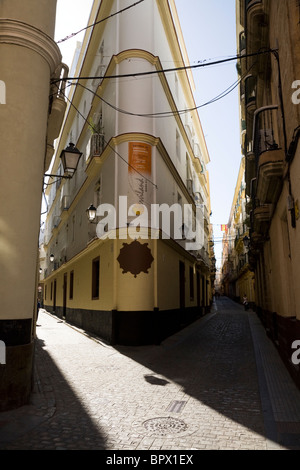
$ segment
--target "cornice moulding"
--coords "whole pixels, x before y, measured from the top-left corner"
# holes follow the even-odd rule
[[[0,18],[0,44],[9,44],[29,48],[44,58],[49,65],[51,74],[52,74],[61,62],[62,58],[59,48],[53,39],[40,30],[28,24],[15,20]]]

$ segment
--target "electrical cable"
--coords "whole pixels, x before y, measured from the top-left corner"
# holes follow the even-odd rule
[[[107,101],[97,93],[88,87],[84,85],[79,82],[77,84],[69,83],[68,86],[74,85],[78,85],[90,92],[108,106],[120,113],[132,116],[150,118],[162,118],[185,114],[189,112],[195,111],[201,108],[211,104],[223,98],[233,91],[249,73],[251,69],[255,64],[253,64],[242,77],[231,85],[225,90],[215,97],[205,103],[194,107],[176,111],[168,111],[156,113],[147,113],[143,114],[130,112],[117,107]]]
[[[242,55],[238,55],[217,61],[206,63],[202,63],[194,65],[189,65],[180,67],[143,72],[139,72],[123,74],[102,76],[64,77],[51,79],[51,83],[55,83],[63,81],[78,80],[89,80],[121,78],[135,77],[151,75],[172,72],[181,71],[220,64],[235,60],[242,59],[249,57],[257,56],[262,54],[273,53],[277,51],[277,49],[268,49],[263,51],[259,51],[254,53]]]
[[[157,189],[158,189],[156,184],[146,177],[141,173],[134,167],[129,163],[127,162],[125,158],[120,155],[113,146],[111,146],[109,142],[104,141],[105,143],[119,158],[124,161],[127,166],[131,168],[144,179],[147,181]],[[96,130],[93,125],[89,122],[87,120],[66,95],[61,91],[60,90],[61,95],[62,93],[66,99],[70,104],[84,120],[96,133]]]
[[[132,116],[148,118],[160,118],[171,117],[176,115],[180,115],[195,111],[199,109],[215,102],[221,99],[233,91],[239,84],[241,79],[233,84],[219,95],[212,99],[207,102],[195,107],[176,111],[168,111],[156,113],[136,113],[124,110],[113,105],[107,101],[102,97],[98,94],[89,88],[79,83],[75,84],[80,86],[90,92],[108,106],[120,113]]]
[[[130,9],[135,6],[143,2],[145,0],[139,0],[139,1],[131,5],[110,15],[109,16],[98,21],[93,23],[93,24],[87,26],[74,33],[73,33],[58,41],[57,40],[57,44],[61,43],[67,40],[72,38],[82,32],[103,22],[125,11]]]

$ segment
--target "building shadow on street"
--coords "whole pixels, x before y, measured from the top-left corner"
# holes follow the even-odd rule
[[[13,410],[0,413],[0,450],[106,450],[107,446],[105,437],[94,423],[80,400],[73,391],[70,385],[46,350],[43,340],[36,338],[33,388],[29,404]]]
[[[222,311],[207,315],[177,334],[164,341],[158,346],[141,346],[137,347],[121,346],[115,346],[119,352],[153,371],[152,377],[156,377],[167,387],[169,383],[175,383],[181,387],[180,391],[187,396],[195,399],[229,419],[258,434],[269,439],[271,434],[275,437],[273,441],[291,449],[300,449],[300,422],[298,431],[285,442],[274,427],[271,433],[266,429],[265,412],[261,398],[261,393],[253,341],[249,325],[248,314],[241,305],[236,304],[223,297],[219,305],[224,305]],[[173,409],[177,411],[171,415],[182,419],[182,414],[177,412],[184,409],[185,402],[181,402],[181,406],[176,408],[175,404]],[[154,380],[148,381],[151,386],[160,385]],[[171,403],[165,412],[172,408]]]

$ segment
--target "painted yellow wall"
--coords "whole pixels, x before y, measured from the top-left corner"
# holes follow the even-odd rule
[[[63,286],[64,274],[68,272],[67,304],[67,308],[89,309],[96,310],[111,310],[114,308],[113,303],[113,288],[114,284],[113,279],[113,245],[114,241],[110,240],[102,244],[98,239],[93,249],[88,250],[84,253],[67,263],[57,270],[52,273],[45,281],[44,285],[47,286],[47,297],[45,300],[45,307],[54,305],[50,298],[51,284],[56,279],[57,284],[56,305],[63,307]],[[92,261],[100,255],[100,294],[98,300],[92,300]],[[70,272],[74,270],[74,276],[73,299],[69,299]]]
[[[137,311],[142,310],[144,311],[153,310],[154,306],[154,285],[155,261],[153,261],[150,268],[147,273],[142,272],[135,277],[131,272],[123,273],[118,261],[116,261],[116,269],[117,273],[116,277],[117,299],[116,308],[121,311],[131,311],[129,310]],[[138,240],[141,245],[146,245],[151,251],[153,258],[154,256],[154,246],[155,240],[147,239],[149,240]],[[130,245],[133,241],[131,238],[126,240],[117,240],[118,254],[123,247],[123,243]]]
[[[53,306],[53,297],[51,301],[51,284],[56,278],[56,306],[63,307],[63,292],[64,274],[67,273],[67,308],[99,310],[140,311],[149,311],[157,307],[161,310],[179,309],[179,261],[183,261],[185,265],[185,307],[197,306],[197,299],[196,272],[194,263],[190,260],[183,257],[178,251],[173,249],[170,243],[160,240],[142,239],[138,240],[141,245],[147,245],[154,259],[147,273],[141,271],[136,277],[130,272],[124,272],[117,259],[124,244],[130,245],[134,240],[129,238],[125,240],[107,240],[103,243],[99,240],[94,241],[92,248],[86,250],[69,262],[63,265],[49,276],[44,283],[47,293],[44,303],[46,308]],[[99,300],[92,300],[91,296],[92,282],[92,260],[100,255],[100,295]],[[189,272],[190,266],[193,270],[194,298],[190,299],[190,289]],[[73,299],[69,299],[70,271],[74,271]],[[206,305],[209,301],[210,292],[208,288],[208,295]]]
[[[179,264],[178,253],[174,252],[166,243],[162,242],[158,244],[157,257],[160,268],[158,274],[158,306],[160,310],[179,308]]]

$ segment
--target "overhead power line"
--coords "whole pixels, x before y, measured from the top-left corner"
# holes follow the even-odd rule
[[[158,189],[156,184],[141,173],[133,166],[129,163],[127,161],[124,157],[122,157],[110,143],[104,140],[105,144],[129,167],[131,168],[144,179],[147,181],[157,189]],[[66,95],[61,91],[60,91],[64,96],[69,103],[84,120],[90,127],[92,127],[95,132],[97,132],[96,131],[93,126],[82,114],[78,109]]]
[[[111,18],[125,11],[130,9],[135,6],[143,2],[145,0],[139,0],[139,1],[131,5],[108,16],[94,23],[83,28],[78,31],[73,33],[58,41],[57,40],[57,44],[61,43],[67,40],[72,38],[82,32],[103,22],[110,18]]]
[[[105,99],[95,92],[89,88],[85,86],[80,83],[74,85],[78,85],[90,92],[108,106],[120,113],[132,116],[150,118],[160,118],[171,117],[175,115],[179,115],[188,113],[196,110],[206,106],[215,102],[223,98],[234,90],[239,84],[241,80],[238,80],[231,85],[224,91],[217,96],[206,102],[198,106],[191,108],[184,109],[176,111],[167,111],[155,113],[136,113],[132,112],[119,108],[105,100]],[[69,84],[72,85],[72,83]]]
[[[206,67],[221,64],[240,59],[243,59],[264,54],[273,53],[277,51],[277,49],[267,49],[269,50],[259,51],[255,53],[240,55],[236,55],[232,57],[211,62],[208,62],[172,68],[167,69],[155,70],[144,72],[138,72],[123,74],[114,75],[96,76],[90,76],[68,77],[56,78],[51,80],[52,83],[56,83],[61,81],[80,80],[93,80],[123,78],[135,77],[151,75],[163,73],[182,71],[186,70]]]

